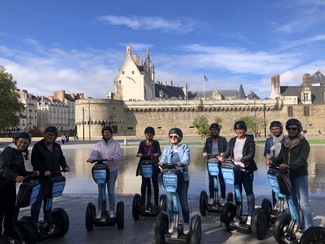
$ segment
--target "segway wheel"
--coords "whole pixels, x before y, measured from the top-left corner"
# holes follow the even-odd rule
[[[291,220],[291,216],[288,212],[284,212],[286,213],[281,214],[276,220],[273,227],[273,233],[275,240],[279,243],[287,243],[284,241],[285,237],[285,232],[288,228],[289,224]]]
[[[56,208],[51,211],[52,216],[54,225],[59,228],[59,232],[57,236],[59,237],[63,237],[67,232],[69,228],[69,218],[66,212],[63,208]]]
[[[267,233],[269,223],[269,219],[266,211],[262,208],[256,208],[254,212],[252,222],[251,224],[252,232],[254,235],[256,239],[260,240],[264,239]]]
[[[300,240],[300,244],[314,244],[325,243],[325,227],[315,226],[307,229],[303,234]]]
[[[226,200],[232,202],[234,201],[234,197],[233,192],[228,192],[226,196]]]
[[[93,230],[94,223],[96,215],[96,209],[94,204],[90,202],[89,202],[87,206],[85,219],[86,229],[89,231]]]
[[[25,216],[21,218],[21,220],[26,222],[30,224],[33,230],[35,235],[37,236],[38,234],[38,229],[36,221],[30,216]]]
[[[206,214],[206,212],[208,208],[208,197],[206,191],[201,191],[200,196],[200,200],[199,207],[201,215],[205,216]]]
[[[140,215],[141,199],[140,195],[139,194],[135,194],[133,198],[132,209],[132,213],[134,220],[138,220]]]
[[[167,196],[164,194],[160,196],[160,211],[164,211],[167,212]]]
[[[157,244],[165,244],[165,234],[166,234],[168,230],[168,226],[169,222],[167,213],[163,211],[160,211],[156,219],[155,226],[155,240]]]
[[[118,228],[119,229],[123,229],[124,227],[124,202],[120,201],[117,204],[117,208],[116,206],[117,211],[116,216],[116,220]]]
[[[232,231],[233,230],[230,226],[230,224],[233,220],[236,215],[236,207],[234,203],[229,201],[228,203],[227,201],[223,208],[221,212],[220,217],[221,224],[223,228],[224,229],[228,231]]]
[[[271,220],[272,209],[272,205],[269,199],[263,199],[261,206],[263,210],[264,209],[266,211],[269,221]]]
[[[200,244],[201,242],[202,231],[201,222],[201,217],[198,215],[194,215],[191,220],[190,231],[191,238],[190,239],[190,243],[193,244]]]
[[[17,221],[17,225],[19,230],[22,234],[23,241],[28,244],[35,244],[37,240],[37,235],[35,235],[33,228],[27,221],[18,220],[20,221]]]

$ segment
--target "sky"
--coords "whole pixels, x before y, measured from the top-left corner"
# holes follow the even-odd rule
[[[0,0],[1,11],[0,20],[0,65],[5,67],[7,73],[11,73],[19,89],[24,89],[36,96],[51,96],[56,91],[64,90],[68,93],[84,93],[85,97],[107,98],[107,91],[114,92],[114,79],[126,55],[126,45],[132,45],[132,52],[144,60],[147,47],[156,72],[155,81],[172,81],[175,86],[188,85],[190,91],[198,91],[218,89],[237,89],[242,83],[246,95],[251,91],[255,92],[261,99],[269,97],[271,88],[271,77],[279,73],[281,85],[301,85],[303,74],[308,73],[312,75],[319,69],[325,76],[325,1],[321,0],[204,0],[200,1],[176,0],[120,0],[116,1],[102,0],[42,0]],[[204,74],[209,81],[203,81]]]

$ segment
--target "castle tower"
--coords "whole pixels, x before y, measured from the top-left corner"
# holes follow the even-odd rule
[[[277,74],[277,75],[271,77],[271,90],[270,97],[271,99],[275,99],[279,97],[280,97],[281,93],[280,95],[280,75]]]
[[[115,92],[115,100],[153,100],[155,97],[155,88],[154,79],[155,71],[150,59],[149,50],[146,50],[146,59],[143,65],[141,58],[140,61],[136,54],[132,54],[132,48],[129,44],[126,48],[126,56],[123,63],[118,72],[114,80]]]

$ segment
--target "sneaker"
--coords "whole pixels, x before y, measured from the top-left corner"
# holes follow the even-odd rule
[[[299,230],[295,233],[296,239],[300,239],[303,233],[303,231],[301,230]]]
[[[249,225],[250,227],[251,223],[251,216],[248,216],[246,221],[246,225]]]
[[[52,225],[48,227],[48,232],[49,234],[53,233],[55,229],[55,225]]]
[[[234,224],[235,226],[239,227],[240,225],[240,220],[239,219],[235,219]]]
[[[112,218],[110,219],[115,218],[115,212],[114,211],[110,211],[109,216],[109,218]]]
[[[220,205],[223,206],[225,205],[226,200],[223,198],[222,197],[219,201]]]
[[[190,230],[189,225],[189,223],[184,223],[183,227],[183,231],[184,235],[185,235],[189,234]]]
[[[172,222],[169,224],[169,227],[168,231],[170,234],[173,233],[174,227],[174,222]]]
[[[214,201],[214,198],[210,198],[208,202],[208,205],[213,205]]]
[[[97,211],[96,219],[100,219],[102,215],[102,211],[100,210]]]

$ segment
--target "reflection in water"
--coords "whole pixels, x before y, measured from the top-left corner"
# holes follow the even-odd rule
[[[69,147],[70,149],[63,148],[64,154],[69,165],[72,171],[66,174],[67,182],[64,193],[93,194],[97,194],[97,187],[92,178],[91,173],[92,164],[86,162],[94,146],[90,144],[81,146]],[[116,194],[131,194],[140,193],[141,177],[136,177],[136,170],[139,158],[135,157],[138,148],[129,146],[121,148],[121,159],[118,165],[118,176],[116,184]],[[325,163],[323,163],[325,156],[324,146],[312,146],[309,158],[309,188],[311,196],[319,196],[324,193],[325,185]],[[204,188],[207,191],[208,182],[206,166],[206,162],[202,155],[203,146],[190,146],[191,156],[191,164],[189,168],[190,182],[189,194],[195,195],[199,195]],[[256,155],[255,159],[259,169],[254,173],[254,190],[256,195],[271,196],[271,189],[268,184],[266,176],[267,169],[263,155],[264,150],[264,146],[259,145],[256,149]],[[227,186],[227,191],[232,191],[232,186]],[[27,163],[27,168],[30,168],[29,163]]]

